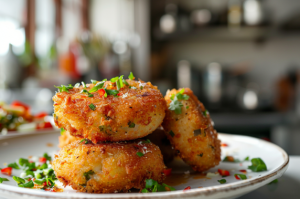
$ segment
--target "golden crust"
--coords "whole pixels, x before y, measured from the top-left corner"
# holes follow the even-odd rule
[[[63,128],[70,132],[71,135],[81,138],[86,138],[90,140],[94,143],[101,141],[116,141],[131,140],[143,137],[149,134],[157,128],[162,122],[165,115],[166,103],[162,95],[158,89],[149,82],[145,83],[141,81],[126,80],[131,87],[135,87],[136,89],[130,88],[126,86],[120,89],[121,96],[117,97],[109,95],[105,98],[104,96],[100,96],[98,92],[93,93],[95,97],[88,97],[87,94],[81,93],[83,87],[71,89],[67,92],[59,92],[53,97],[54,105],[54,121],[59,128]],[[104,86],[108,89],[116,89],[115,84],[108,81],[106,81]],[[87,84],[86,90],[89,90],[96,85],[93,84]],[[96,110],[92,110],[88,107],[91,103],[96,106]],[[129,125],[130,123],[134,123],[135,127],[130,129]]]
[[[107,143],[94,144],[91,142],[86,143],[78,141],[64,147],[55,158],[52,165],[58,179],[65,186],[70,185],[72,188],[81,192],[100,193],[127,192],[130,188],[143,189],[145,185],[145,180],[150,178],[162,183],[165,177],[163,171],[165,168],[162,155],[158,147],[151,143],[145,143],[141,140],[131,141],[133,142]],[[84,174],[84,173],[91,171],[95,173],[87,176],[91,179],[87,179]],[[136,154],[141,151],[144,155],[140,157]]]
[[[67,145],[73,142],[81,140],[81,138],[78,138],[71,135],[70,134],[68,131],[66,131],[61,135],[59,137],[59,148],[62,148]]]
[[[220,160],[221,151],[220,146],[220,140],[218,140],[217,133],[214,129],[212,122],[208,113],[206,117],[204,114],[205,108],[201,102],[197,98],[189,88],[185,88],[184,94],[188,95],[190,98],[187,100],[180,100],[183,105],[181,114],[176,114],[173,110],[168,110],[165,118],[162,125],[163,125],[165,132],[178,154],[187,164],[191,165],[194,170],[199,172],[207,170],[219,164]],[[167,92],[165,99],[167,102],[167,106],[169,106],[172,100],[170,98],[173,94],[177,94],[181,89],[178,90],[174,89]],[[200,133],[199,135],[195,135],[193,131]],[[174,133],[173,137],[171,136],[170,131]]]

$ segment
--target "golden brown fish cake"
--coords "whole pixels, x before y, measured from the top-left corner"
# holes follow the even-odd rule
[[[175,111],[168,109],[167,113],[162,125],[168,138],[180,157],[196,171],[205,171],[219,164],[221,157],[220,141],[218,138],[217,132],[214,130],[212,122],[208,113],[202,103],[197,98],[189,88],[185,88],[183,94],[188,95],[189,99],[185,100],[183,99],[178,101],[182,103],[181,114],[176,114]],[[178,94],[180,90],[173,89],[173,90],[167,92],[165,98],[167,102],[167,106],[170,107],[170,103],[172,102],[172,98]]]
[[[166,164],[172,162],[175,156],[175,151],[172,146],[170,142],[164,132],[164,128],[160,127],[153,132],[145,137],[144,138],[144,139],[148,139],[153,143],[159,147],[163,156],[164,162]]]
[[[59,137],[59,148],[62,148],[67,145],[73,142],[82,140],[82,138],[78,138],[71,135],[70,134],[68,131],[66,131],[61,135]]]
[[[98,193],[103,193],[126,192],[131,188],[142,189],[144,188],[146,179],[152,179],[162,183],[165,177],[164,172],[165,167],[162,155],[158,147],[154,144],[139,140],[129,142],[109,143],[105,143],[93,144],[92,142],[84,140],[83,142],[77,141],[68,145],[61,150],[52,163],[53,168],[59,181],[63,183],[64,186],[70,185],[72,188],[81,192]]]
[[[101,96],[98,92],[94,92],[92,97],[88,97],[88,94],[82,93],[83,87],[75,88],[71,89],[67,92],[59,92],[53,97],[54,105],[54,121],[59,128],[63,128],[70,132],[71,135],[82,138],[86,138],[90,140],[94,143],[101,141],[116,141],[131,140],[143,137],[149,134],[157,128],[162,122],[165,115],[166,103],[160,91],[149,82],[145,83],[141,81],[126,80],[130,86],[126,86],[120,89],[119,96],[108,95],[107,97]],[[104,88],[111,90],[115,90],[116,88],[115,83],[111,83],[110,81],[105,81]],[[87,84],[86,90],[89,90],[95,86],[95,84]],[[88,106],[92,103],[95,107],[94,111]]]

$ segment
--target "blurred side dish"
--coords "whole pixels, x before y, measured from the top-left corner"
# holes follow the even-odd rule
[[[45,118],[48,114],[44,112],[38,113],[40,114],[32,115],[30,112],[30,106],[22,102],[18,101],[13,101],[10,105],[3,102],[0,102],[0,134],[4,135],[11,131],[24,132],[34,130],[48,129],[52,129],[53,127],[50,122],[45,119],[47,118]]]

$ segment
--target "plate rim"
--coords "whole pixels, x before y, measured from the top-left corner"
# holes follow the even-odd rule
[[[12,194],[20,196],[25,196],[35,198],[41,198],[45,199],[52,198],[59,199],[70,198],[87,199],[94,198],[92,199],[103,198],[121,198],[119,199],[132,198],[172,198],[176,197],[181,198],[193,198],[199,196],[211,196],[229,192],[234,190],[244,194],[243,190],[247,188],[256,186],[260,187],[268,183],[277,178],[281,177],[286,170],[288,166],[289,162],[289,156],[282,148],[275,144],[264,140],[249,136],[222,133],[218,133],[218,137],[220,135],[226,137],[249,139],[255,140],[261,142],[277,149],[282,155],[284,160],[282,164],[280,165],[273,171],[267,175],[258,177],[254,179],[250,179],[243,181],[234,182],[234,183],[211,186],[206,188],[199,188],[193,189],[186,191],[181,190],[169,192],[147,193],[134,193],[102,194],[97,194],[99,197],[96,196],[96,194],[80,193],[81,194],[73,193],[68,193],[68,195],[61,193],[42,192],[30,193],[32,190],[26,188],[24,193],[24,188],[14,187],[10,185],[0,184],[0,195]],[[20,136],[11,136],[0,139],[1,141],[8,139],[18,138]],[[57,133],[57,131],[53,130],[52,131],[48,131],[41,134],[47,133]],[[22,134],[22,136],[29,136],[36,133],[27,133],[29,134]],[[252,188],[249,192],[255,189],[256,188]],[[42,133],[37,131],[36,134]]]

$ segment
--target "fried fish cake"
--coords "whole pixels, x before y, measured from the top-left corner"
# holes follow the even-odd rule
[[[131,188],[142,189],[145,187],[145,179],[152,179],[161,183],[165,177],[164,172],[165,166],[163,162],[163,158],[159,148],[150,142],[139,140],[129,142],[109,143],[103,143],[95,144],[85,139],[83,142],[77,141],[66,146],[56,155],[52,165],[58,179],[65,186],[70,185],[72,188],[81,192],[96,193],[103,193],[126,192]]]
[[[54,105],[54,118],[55,124],[60,128],[64,128],[73,136],[90,139],[94,144],[100,141],[117,141],[132,140],[146,136],[155,130],[162,122],[165,115],[166,108],[166,103],[160,91],[149,82],[145,83],[141,81],[127,80],[127,84],[117,92],[116,84],[106,80],[103,86],[106,90],[107,96],[103,95],[104,89],[91,93],[94,95],[89,97],[88,91],[93,88],[96,84],[87,84],[85,89],[82,87],[70,89],[66,92],[59,92],[53,97]]]
[[[62,148],[67,145],[73,142],[82,140],[83,139],[79,138],[69,135],[71,134],[67,131],[66,131],[61,135],[59,137],[59,148]]]
[[[179,156],[196,171],[205,171],[219,164],[220,160],[221,151],[217,133],[214,129],[209,113],[189,88],[168,91],[165,97],[165,99],[169,108],[162,125],[163,125],[165,132]]]

